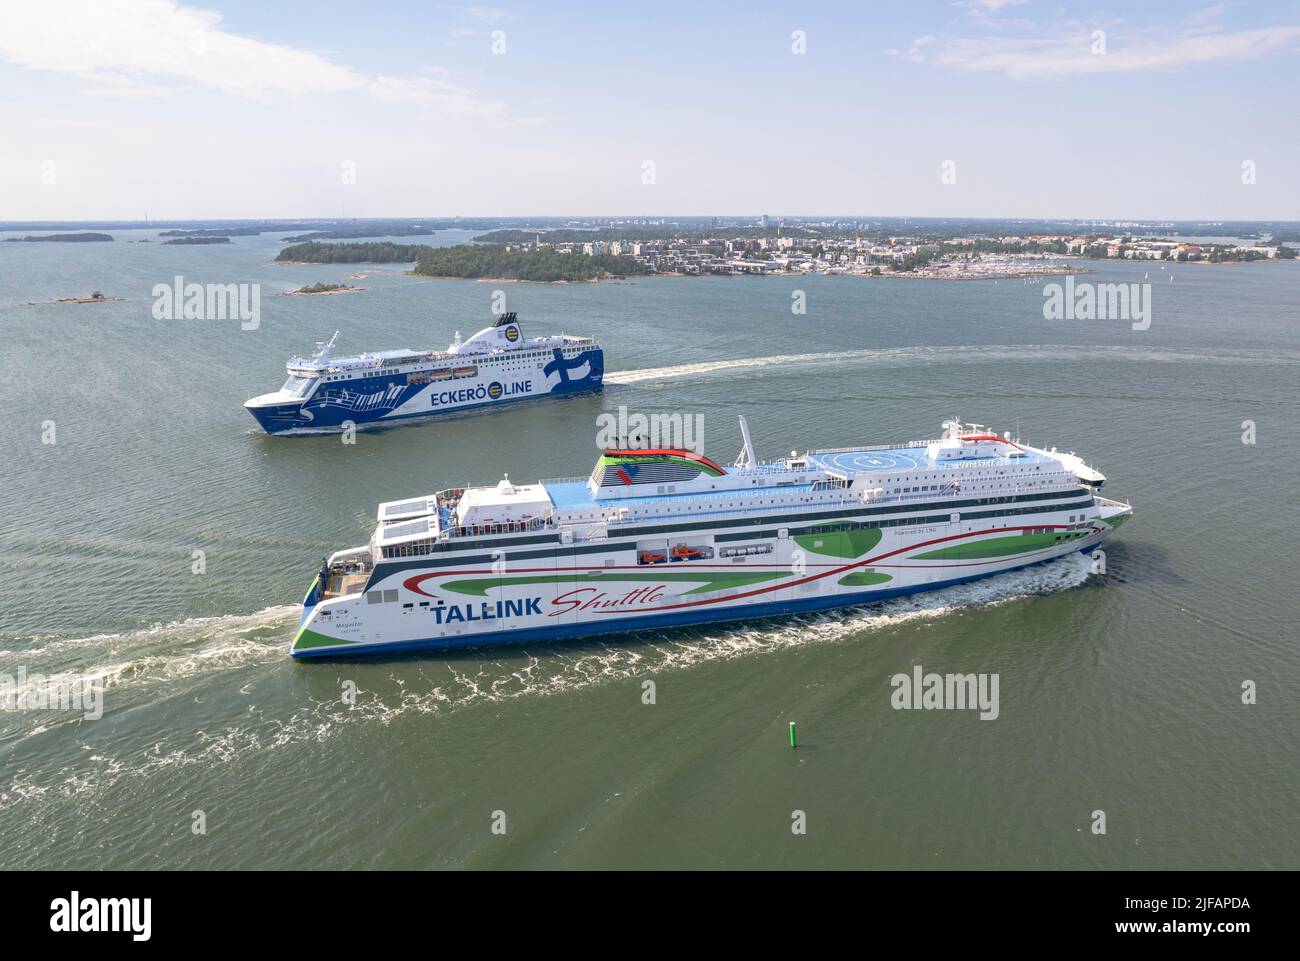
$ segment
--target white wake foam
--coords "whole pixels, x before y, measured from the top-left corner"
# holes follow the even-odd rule
[[[714,361],[607,373],[604,379],[605,384],[628,385],[646,381],[736,372],[754,368],[777,366],[858,365],[906,366],[930,363],[959,364],[1014,361],[1076,361],[1080,360],[1215,364],[1242,363],[1300,365],[1300,353],[1239,350],[1189,351],[1112,346],[1064,345],[972,345],[965,346],[889,348],[779,355]]]

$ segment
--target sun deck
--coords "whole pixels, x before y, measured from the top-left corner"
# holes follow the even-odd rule
[[[322,598],[326,599],[357,594],[361,592],[369,578],[369,571],[361,573],[349,573],[343,574],[331,572],[328,578],[322,586]]]
[[[624,507],[654,511],[661,508],[664,515],[677,512],[673,509],[690,505],[702,514],[718,509],[717,505],[744,500],[756,507],[761,506],[764,496],[808,493],[815,489],[813,484],[784,484],[780,486],[730,488],[721,490],[689,493],[634,496],[612,500],[593,498],[586,481],[543,481],[543,486],[550,497],[555,510],[560,511],[600,507],[612,513]]]
[[[851,478],[859,475],[895,471],[928,470],[959,470],[973,466],[1003,466],[1047,463],[1053,459],[1039,453],[1027,451],[1015,456],[978,457],[938,460],[929,457],[926,445],[887,448],[866,448],[822,451],[811,451],[807,456],[810,469],[825,471],[836,476]]]

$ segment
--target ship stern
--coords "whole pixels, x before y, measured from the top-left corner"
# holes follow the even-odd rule
[[[301,616],[288,652],[293,658],[316,657],[345,653],[355,647],[359,639],[357,635],[360,614],[356,606],[360,601],[373,566],[370,561],[368,548],[362,547],[337,552],[321,562],[320,568],[303,597]]]

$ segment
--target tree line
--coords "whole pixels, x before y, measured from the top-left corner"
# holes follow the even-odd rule
[[[429,249],[421,245],[408,245],[385,242],[350,243],[327,243],[310,242],[289,245],[283,248],[275,259],[280,262],[300,262],[326,264],[339,263],[408,263],[416,261],[422,251]]]
[[[532,250],[509,249],[498,245],[460,245],[446,248],[421,248],[414,273],[437,277],[506,279],[543,282],[566,281],[583,281],[647,273],[645,267],[632,258],[607,254],[589,255],[576,252],[565,254],[548,249]]]

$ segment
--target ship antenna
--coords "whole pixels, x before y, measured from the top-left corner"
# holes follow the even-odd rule
[[[751,468],[755,466],[755,459],[750,435],[745,415],[739,415],[739,423],[742,439],[742,448],[734,464],[737,468]]]
[[[328,359],[330,351],[334,345],[340,331],[336,330],[328,342],[324,343],[319,342],[316,344],[317,352],[315,359],[318,362],[323,362]]]

